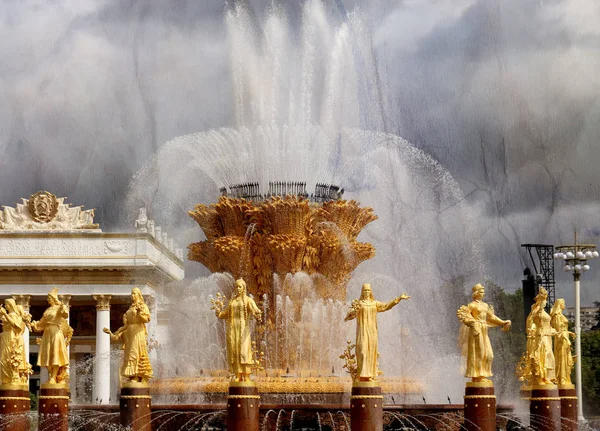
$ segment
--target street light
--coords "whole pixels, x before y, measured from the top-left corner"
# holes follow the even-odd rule
[[[575,344],[576,362],[575,366],[576,370],[576,388],[578,400],[578,421],[583,423],[584,419],[582,405],[582,385],[581,362],[581,336],[580,313],[580,277],[582,273],[588,271],[591,267],[587,264],[588,259],[598,258],[600,254],[596,250],[596,246],[592,244],[577,244],[577,232],[574,233],[574,245],[566,245],[557,247],[554,256],[556,260],[565,260],[564,271],[573,273],[575,296],[575,329],[576,337]]]

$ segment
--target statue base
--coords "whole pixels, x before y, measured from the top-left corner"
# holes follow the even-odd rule
[[[381,431],[383,428],[383,399],[382,390],[377,382],[359,382],[353,382],[350,405],[351,427],[352,431]]]
[[[575,386],[571,384],[568,385],[559,385],[558,388],[561,407],[561,426],[563,431],[578,431],[578,401]]]
[[[493,382],[489,381],[483,382],[466,382],[464,401],[464,428],[469,431],[481,430],[482,431],[496,431],[496,398],[495,396]]]
[[[56,384],[51,384],[45,383],[41,385],[40,394],[38,401],[39,423],[39,430],[46,429],[56,431],[68,431],[69,399],[69,389],[67,385],[62,383]]]
[[[30,409],[30,400],[29,391],[27,385],[0,385],[0,429],[7,431],[30,431],[30,422],[27,414]]]
[[[259,431],[259,415],[260,397],[255,382],[251,381],[245,381],[241,382],[230,382],[227,401],[227,431]]]
[[[530,408],[530,426],[539,431],[561,431],[561,400],[559,397],[558,387],[552,383],[547,385],[533,385],[531,389]]]
[[[151,431],[151,398],[148,384],[144,382],[128,382],[121,388],[119,400],[120,412],[120,424],[129,429],[136,431]]]

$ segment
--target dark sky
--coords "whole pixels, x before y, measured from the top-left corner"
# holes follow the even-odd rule
[[[589,241],[599,242],[600,178],[598,171],[600,136],[600,4],[595,0],[488,1],[484,0],[388,0],[366,1],[326,0],[326,7],[333,23],[358,5],[368,18],[386,109],[385,131],[398,134],[439,161],[459,183],[483,241],[492,277],[510,289],[516,288],[527,259],[519,245],[528,242],[557,244],[571,241],[575,227]],[[97,219],[107,231],[132,225],[123,204],[131,178],[166,141],[182,135],[234,123],[224,1],[100,0],[3,0],[0,10],[0,194],[0,205],[10,205],[42,188],[69,198],[70,202],[97,209]],[[583,283],[584,303],[600,300],[599,271],[596,267]],[[248,0],[248,7],[259,26],[270,1]],[[292,28],[300,23],[300,1],[284,3]],[[559,295],[570,296],[569,274],[557,274]]]

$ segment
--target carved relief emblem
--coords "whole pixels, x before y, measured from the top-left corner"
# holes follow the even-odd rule
[[[40,191],[31,196],[28,203],[28,208],[32,218],[37,222],[42,223],[47,223],[53,220],[58,211],[59,202],[54,194],[46,191]]]

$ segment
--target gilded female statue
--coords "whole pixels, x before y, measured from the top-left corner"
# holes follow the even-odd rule
[[[233,296],[226,307],[220,299],[213,301],[213,308],[217,317],[226,320],[227,359],[230,373],[234,376],[234,381],[245,381],[249,380],[252,369],[257,363],[253,358],[252,345],[250,333],[250,321],[252,317],[260,322],[262,317],[262,313],[252,298],[246,294],[246,282],[242,279],[238,279],[235,283]]]
[[[139,383],[145,383],[153,377],[153,371],[149,360],[146,324],[150,321],[150,314],[149,309],[145,303],[140,288],[134,287],[131,293],[132,303],[130,307],[123,316],[123,325],[113,334],[109,328],[103,328],[103,332],[109,334],[112,341],[121,341],[124,354],[120,370],[121,382],[125,384],[128,382]]]
[[[45,311],[42,317],[39,321],[32,321],[31,326],[32,330],[38,332],[43,331],[43,335],[40,343],[37,364],[48,369],[49,377],[48,384],[56,384],[64,382],[68,377],[69,357],[67,351],[73,332],[66,319],[69,313],[68,307],[61,302],[58,297],[58,290],[55,286],[47,296],[48,303],[51,305]]]
[[[531,359],[532,353],[535,349],[536,343],[536,328],[532,314],[530,313],[527,318],[525,326],[526,332],[526,349],[525,353],[521,358],[517,367],[516,373],[520,381],[523,381],[523,390],[528,390],[527,387],[533,384],[533,377]]]
[[[491,382],[488,378],[493,375],[491,370],[493,359],[493,352],[488,334],[488,327],[501,326],[503,331],[509,331],[511,324],[511,320],[503,320],[496,316],[492,307],[483,301],[485,293],[484,285],[478,284],[472,288],[472,299],[474,300],[467,305],[460,308],[457,312],[457,316],[460,322],[464,325],[461,331],[461,339],[463,347],[463,352],[466,357],[466,368],[465,377],[471,378],[473,382]]]
[[[31,315],[18,306],[14,299],[7,299],[3,308],[0,304],[0,317],[3,329],[0,335],[0,369],[1,383],[4,385],[20,385],[27,384],[28,380],[28,376],[32,373],[30,365],[25,355],[25,349],[23,335],[25,329],[30,323]]]
[[[532,350],[529,354],[529,358],[533,383],[539,385],[543,385],[552,384],[555,379],[555,359],[552,347],[552,337],[556,332],[551,325],[551,317],[545,310],[548,292],[541,286],[539,293],[534,299],[535,303],[532,307],[529,317],[531,318],[533,325],[533,337]]]
[[[554,351],[556,370],[556,383],[560,385],[571,385],[571,373],[574,362],[571,350],[571,342],[570,337],[576,338],[576,334],[568,330],[568,319],[562,314],[565,307],[565,303],[564,299],[560,298],[556,300],[551,311],[551,326],[556,332],[554,346]]]
[[[357,318],[356,337],[356,379],[359,381],[375,381],[379,373],[378,366],[378,336],[377,313],[389,310],[395,306],[402,300],[410,299],[410,296],[403,294],[386,303],[375,300],[372,293],[372,289],[370,284],[363,284],[360,299],[353,301],[351,307],[344,320],[347,321]]]

